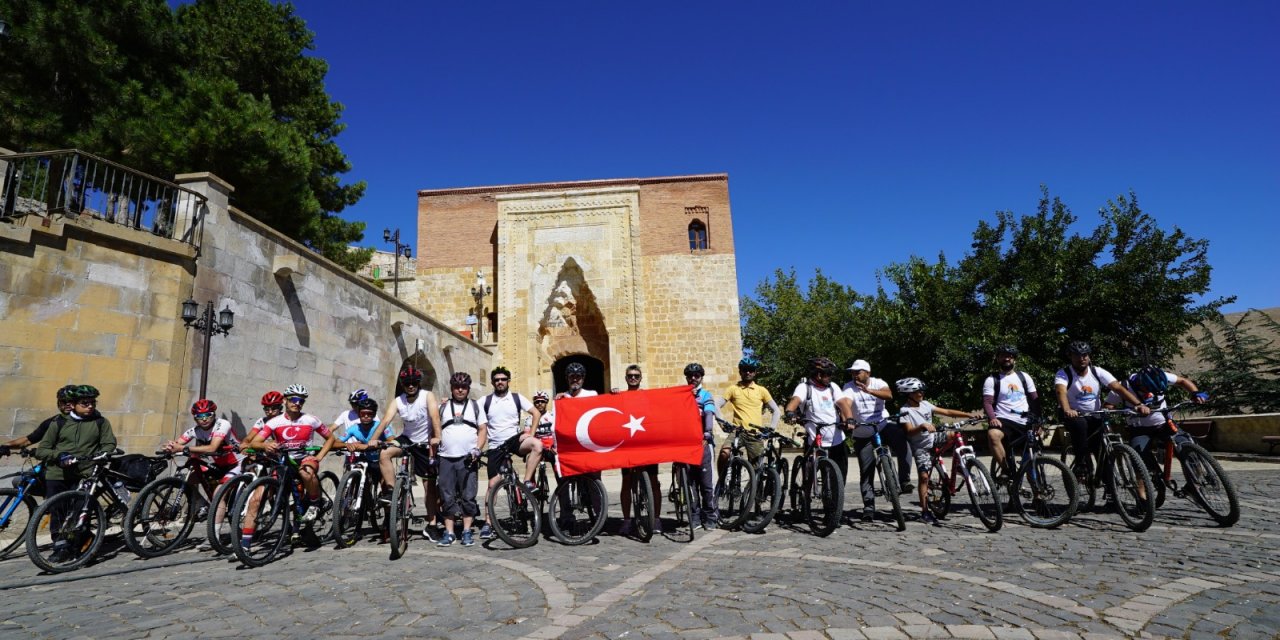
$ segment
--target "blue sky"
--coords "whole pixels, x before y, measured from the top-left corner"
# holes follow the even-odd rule
[[[794,268],[803,280],[817,269],[859,290],[873,290],[876,270],[912,256],[961,258],[979,219],[994,219],[995,210],[1033,213],[1042,183],[1071,207],[1085,231],[1107,199],[1135,190],[1145,212],[1211,242],[1212,294],[1240,297],[1228,310],[1280,305],[1274,262],[1280,235],[1280,44],[1280,2],[883,2],[802,3],[728,2],[348,2],[304,0],[295,7],[317,36],[316,54],[330,62],[329,93],[347,107],[339,143],[355,166],[348,178],[368,181],[367,195],[343,217],[368,222],[367,244],[382,248],[381,229],[398,226],[415,242],[416,190],[427,188],[722,172],[729,173],[741,294],[748,294],[776,268]]]

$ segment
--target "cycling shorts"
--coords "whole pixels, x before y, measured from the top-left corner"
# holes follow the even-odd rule
[[[428,449],[421,447],[415,447],[410,449],[402,450],[408,453],[412,456],[414,473],[417,477],[434,479],[438,476],[438,471],[437,467],[431,464],[431,457]],[[414,444],[410,439],[403,435],[396,436],[396,442],[405,445]]]
[[[520,445],[521,437],[518,433],[495,447],[491,445],[486,453],[486,468],[488,477],[491,478],[498,476],[501,472],[501,464],[504,457],[508,454],[513,455],[517,455]]]

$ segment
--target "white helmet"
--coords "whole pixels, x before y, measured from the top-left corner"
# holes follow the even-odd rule
[[[898,392],[904,394],[925,390],[926,386],[919,378],[909,377],[898,380],[895,385]]]
[[[305,398],[309,395],[306,387],[300,384],[292,384],[287,387],[284,393],[285,397],[292,396],[300,396]]]

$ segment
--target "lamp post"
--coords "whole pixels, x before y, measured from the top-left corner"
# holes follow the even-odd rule
[[[487,285],[484,277],[482,271],[477,271],[476,282],[476,286],[471,288],[471,294],[476,302],[476,308],[475,315],[478,321],[476,335],[476,342],[482,342],[483,338],[484,318],[484,306],[483,308],[484,297],[491,293],[491,288]]]
[[[400,230],[397,228],[394,233],[389,230],[384,228],[384,242],[394,243],[395,247],[394,262],[394,274],[393,295],[398,298],[399,268],[399,260],[402,254],[407,259],[411,258],[411,253],[409,245],[400,243]]]
[[[233,327],[234,319],[234,312],[230,310],[227,304],[217,315],[217,323],[214,322],[214,305],[212,301],[207,302],[202,313],[199,309],[199,305],[192,297],[183,302],[181,316],[185,326],[192,328],[204,334],[204,344],[199,397],[203,399],[207,396],[207,383],[211,345],[211,339],[214,334],[227,335]]]

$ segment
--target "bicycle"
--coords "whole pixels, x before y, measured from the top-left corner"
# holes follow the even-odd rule
[[[94,558],[107,534],[108,520],[127,512],[129,495],[122,483],[133,478],[109,466],[125,453],[117,448],[112,452],[103,452],[92,457],[93,468],[74,490],[62,492],[45,500],[33,514],[26,533],[26,550],[31,561],[46,572],[60,573],[78,569]],[[48,518],[48,528],[43,527]]]
[[[198,520],[206,519],[212,499],[205,501],[198,491],[203,490],[205,496],[211,496],[212,490],[208,476],[209,464],[189,454],[173,475],[155,480],[143,487],[130,505],[123,522],[123,539],[128,548],[141,558],[152,558],[171,553],[186,541]],[[182,454],[156,450],[156,456],[167,461]],[[196,508],[196,504],[202,501],[202,508]]]
[[[753,437],[746,429],[728,422],[716,416],[715,419],[729,434],[731,456],[725,471],[717,481],[714,494],[718,504],[722,528],[731,530],[740,527],[749,516],[756,486],[756,473],[751,464],[747,459],[744,439]]]
[[[822,446],[821,428],[836,425],[817,423],[815,427],[815,438],[806,438],[803,453],[797,457],[791,471],[790,494],[793,507],[793,519],[797,514],[801,522],[807,523],[812,533],[820,537],[827,537],[838,527],[842,516],[844,479],[839,469]],[[796,506],[800,509],[796,515]]]
[[[1179,429],[1170,416],[1172,412],[1196,404],[1191,402],[1183,402],[1172,407],[1152,410],[1162,413],[1166,417],[1165,432],[1157,435],[1164,445],[1161,457],[1157,458],[1153,452],[1148,454],[1146,462],[1151,468],[1156,494],[1155,499],[1157,508],[1163,506],[1167,490],[1172,490],[1176,497],[1187,498],[1200,507],[1220,526],[1229,527],[1239,521],[1240,511],[1238,495],[1234,485],[1218,461],[1186,432]],[[1180,487],[1172,477],[1172,462],[1177,457],[1187,484]]]
[[[363,451],[344,451],[344,473],[338,486],[335,503],[334,536],[337,548],[347,548],[353,546],[358,540],[362,522],[367,521],[374,530],[384,531],[384,522],[380,522],[380,507],[377,502],[374,492],[377,482],[369,479],[369,467],[378,463],[367,460]]]
[[[25,539],[26,531],[36,507],[36,503],[33,497],[41,480],[43,468],[42,463],[34,462],[34,449],[21,449],[19,455],[24,459],[22,471],[4,476],[0,480],[15,478],[14,487],[0,489],[0,559],[7,558]],[[0,457],[11,454],[8,448],[0,447]]]
[[[895,422],[891,420],[879,421],[861,421],[851,418],[847,422],[851,428],[868,427],[872,429],[873,451],[876,462],[876,469],[881,488],[881,494],[888,500],[897,532],[905,531],[906,526],[905,514],[901,504],[901,486],[899,482],[893,453],[889,446],[883,442],[881,434],[884,428]]]
[[[394,440],[385,442],[382,447],[397,446],[403,450],[403,455],[396,457],[397,464],[392,486],[391,501],[387,507],[386,524],[390,549],[390,560],[396,560],[403,556],[407,549],[413,522],[413,511],[415,504],[413,494],[414,478],[412,449],[430,448],[430,444],[426,442],[405,444]]]
[[[233,554],[231,537],[240,535],[239,531],[231,526],[233,509],[241,492],[263,472],[264,465],[256,460],[256,452],[252,449],[245,449],[244,453],[248,456],[242,463],[242,472],[220,484],[214,493],[209,506],[212,517],[206,519],[206,543],[219,555]],[[220,512],[224,514],[224,522],[218,522],[217,515]],[[224,526],[228,531],[225,535],[221,530]],[[239,512],[238,516],[243,519],[243,512]]]
[[[682,540],[686,542],[694,542],[696,529],[693,524],[694,501],[689,478],[692,469],[698,466],[676,462],[671,465],[671,476],[667,498],[672,505],[675,523],[673,527],[664,525],[663,536],[673,540]]]
[[[583,544],[595,538],[603,528],[607,517],[608,504],[606,490],[601,480],[593,474],[585,473],[560,479],[550,504],[548,523],[554,536],[562,544],[574,546]]]
[[[789,438],[767,428],[760,428],[758,434],[765,444],[764,452],[754,463],[756,474],[753,497],[749,514],[741,526],[743,531],[749,533],[758,533],[764,530],[776,516],[783,504],[783,487],[784,479],[788,479],[789,466],[781,451],[781,444],[794,447],[800,446]]]
[[[232,535],[232,551],[244,565],[255,568],[263,566],[275,560],[293,540],[295,532],[305,545],[312,548],[319,547],[326,536],[326,528],[331,521],[330,509],[321,507],[316,518],[307,522],[303,517],[307,509],[302,500],[303,494],[299,472],[300,462],[292,457],[293,453],[318,451],[321,447],[281,447],[265,461],[264,472],[240,492],[232,509],[232,530],[242,532],[249,515],[253,515],[253,531],[247,545],[243,536]],[[320,481],[321,506],[331,494],[324,493],[327,482]]]
[[[995,484],[985,466],[978,460],[973,447],[965,438],[963,428],[970,425],[984,422],[985,418],[970,418],[938,427],[934,438],[929,469],[926,507],[937,519],[942,520],[949,514],[952,498],[964,488],[969,496],[971,509],[989,531],[994,533],[1002,527],[1003,515]],[[951,454],[951,469],[949,474],[942,462],[947,454]]]
[[[489,524],[498,537],[513,548],[526,548],[537,543],[542,524],[542,510],[539,499],[530,493],[515,472],[511,462],[512,452],[503,449],[499,469],[500,481],[487,492],[486,507],[490,520]]]
[[[648,542],[654,534],[658,517],[655,508],[655,498],[649,474],[645,472],[643,468],[628,468],[621,471],[627,481],[631,510],[634,526],[633,532],[637,538],[643,542]]]
[[[1069,521],[1078,508],[1079,489],[1074,476],[1063,462],[1044,454],[1041,433],[1044,422],[1040,416],[1024,412],[1019,415],[1027,420],[1026,428],[1006,445],[1005,465],[997,464],[993,455],[992,464],[996,488],[1005,486],[1012,505],[1030,526],[1038,528],[1055,528]],[[1018,443],[1022,444],[1020,452],[1014,456],[1013,451]]]
[[[1097,489],[1104,483],[1114,502],[1121,518],[1130,529],[1140,532],[1149,528],[1154,520],[1155,498],[1151,476],[1138,453],[1124,441],[1122,435],[1111,427],[1112,420],[1124,415],[1135,415],[1129,409],[1080,411],[1080,417],[1102,417],[1102,428],[1097,433],[1089,434],[1086,442],[1100,441],[1096,459],[1102,463],[1101,468],[1095,464],[1094,455],[1088,454],[1081,458],[1068,443],[1059,457],[1074,473],[1078,484],[1083,484],[1088,508],[1094,508],[1097,498]]]

